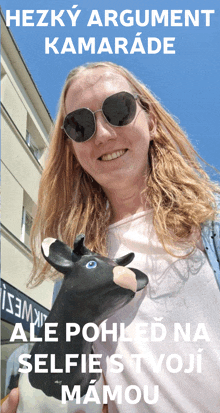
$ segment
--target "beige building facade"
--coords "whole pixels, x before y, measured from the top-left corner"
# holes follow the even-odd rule
[[[44,166],[49,143],[48,138],[52,123],[51,117],[26,65],[9,29],[6,27],[3,15],[1,15],[1,186],[2,190],[1,213],[2,228],[1,245],[1,294],[2,302],[1,306],[2,312],[2,339],[3,345],[9,339],[15,323],[23,320],[27,323],[34,322],[40,327],[46,317],[51,304],[53,285],[52,281],[47,281],[32,290],[26,287],[32,266],[32,258],[29,241],[31,227],[34,214],[36,210],[39,183]],[[17,343],[10,346],[2,346],[3,351],[2,364],[3,376],[5,375],[7,358],[18,345]],[[4,395],[4,388],[1,393]]]

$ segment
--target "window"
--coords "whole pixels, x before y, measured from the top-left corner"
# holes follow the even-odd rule
[[[23,206],[22,221],[22,229],[21,240],[26,246],[30,247],[30,233],[33,221],[33,218],[27,210]]]
[[[21,223],[21,235],[20,239],[29,249],[30,247],[30,235],[31,229],[33,222],[33,218],[35,215],[37,207],[36,205],[26,191],[24,189],[23,196],[23,205]]]
[[[40,152],[39,149],[34,141],[34,140],[28,130],[26,132],[26,141],[31,151],[37,160],[38,158],[39,160],[39,156]]]

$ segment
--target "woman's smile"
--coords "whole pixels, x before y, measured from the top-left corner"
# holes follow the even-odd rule
[[[122,149],[124,150],[119,150],[114,152],[105,154],[98,158],[98,160],[103,161],[110,161],[118,158],[122,156],[126,153],[128,149]]]

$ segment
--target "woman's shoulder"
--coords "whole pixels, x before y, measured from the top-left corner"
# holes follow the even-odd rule
[[[218,284],[220,289],[220,194],[216,194],[216,204],[218,213],[215,221],[207,221],[202,224],[201,231],[202,238],[204,247],[210,263],[212,267]]]
[[[202,238],[206,248],[206,250],[209,246],[205,244],[210,244],[210,245],[214,244],[214,246],[218,245],[219,250],[220,248],[220,193],[219,193],[215,195],[217,214],[216,219],[213,221],[207,221],[202,224],[201,228],[202,234]],[[220,251],[218,251],[218,252],[220,256]]]

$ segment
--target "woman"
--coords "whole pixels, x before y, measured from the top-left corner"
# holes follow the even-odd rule
[[[46,276],[55,277],[46,263],[37,259],[39,253],[35,241],[49,236],[61,239],[71,246],[76,235],[85,232],[87,247],[101,253],[106,252],[112,257],[131,251],[135,252],[134,266],[148,274],[149,286],[128,305],[107,322],[108,329],[113,331],[115,322],[117,326],[125,325],[125,336],[115,340],[110,333],[105,342],[95,342],[95,353],[103,354],[102,367],[106,380],[112,390],[118,385],[122,390],[122,403],[118,400],[109,402],[109,412],[132,412],[149,411],[162,413],[218,411],[218,378],[216,347],[219,340],[219,314],[215,311],[220,298],[215,276],[219,268],[216,256],[218,250],[207,258],[201,236],[201,226],[206,249],[209,235],[216,241],[216,236],[205,222],[217,219],[217,208],[216,194],[220,192],[219,187],[210,181],[197,160],[197,154],[178,125],[153,96],[134,76],[125,69],[112,63],[101,62],[77,68],[69,74],[61,96],[60,107],[52,136],[48,161],[42,177],[39,193],[39,205],[32,232],[34,263],[31,284],[38,285]],[[198,355],[205,348],[201,375],[199,366],[189,367],[190,354]],[[111,356],[116,353],[122,363],[118,369],[110,364]],[[160,337],[153,322],[163,320]],[[16,411],[15,402],[10,410],[6,409],[2,412]],[[147,395],[143,396],[144,384]],[[135,386],[127,393],[130,385]],[[209,380],[216,376],[214,383]],[[186,325],[192,328],[186,331]]]

